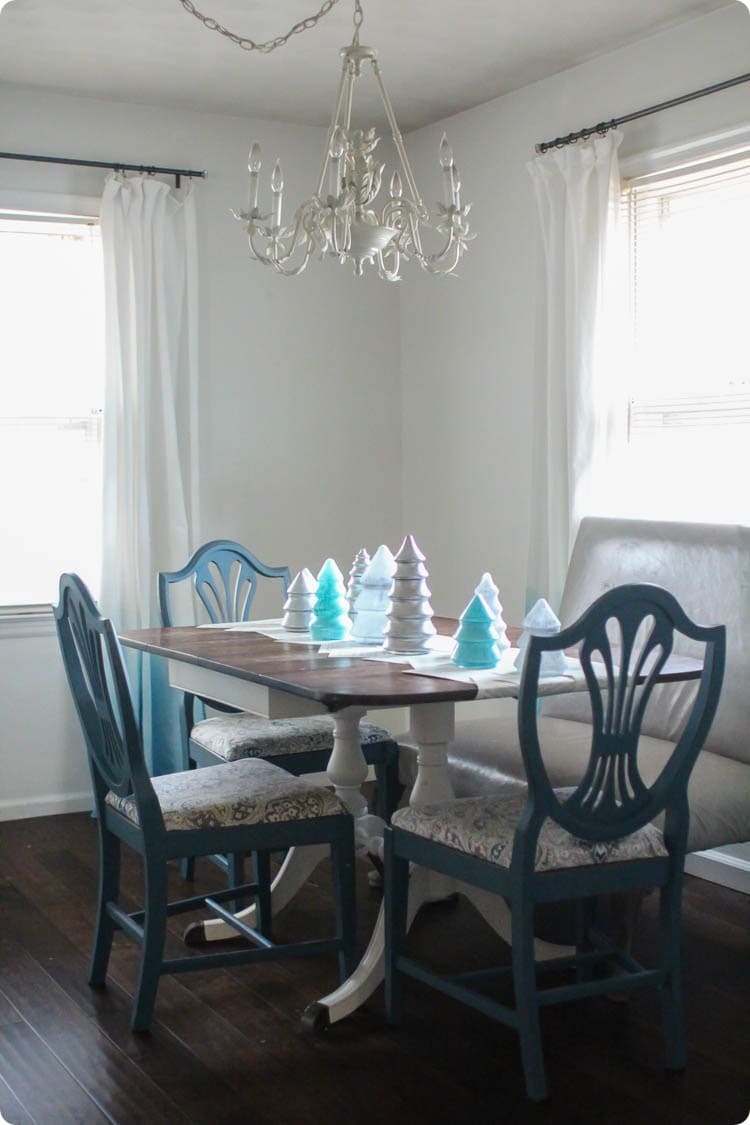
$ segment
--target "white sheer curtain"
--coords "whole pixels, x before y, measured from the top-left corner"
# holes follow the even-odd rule
[[[198,450],[197,446],[198,324],[196,206],[191,186],[177,194],[166,184],[146,175],[127,179],[115,174],[106,183],[101,206],[101,224],[105,269],[107,358],[104,422],[103,568],[100,599],[103,611],[120,628],[140,628],[158,624],[156,571],[182,566],[196,545],[198,533]],[[173,767],[175,729],[171,706],[161,715],[166,698],[162,671],[155,660],[152,668],[142,661],[136,670],[134,686],[146,746],[154,773]]]
[[[618,249],[615,235],[620,205],[620,176],[617,155],[623,134],[614,131],[540,155],[528,165],[536,195],[544,243],[546,313],[545,336],[539,368],[534,411],[534,468],[529,571],[529,599],[545,595],[553,605],[558,605],[570,553],[581,516],[601,511],[605,500],[608,460],[613,452],[617,423],[615,402],[625,341],[612,324],[612,301],[607,295],[615,271],[608,268],[608,260]]]

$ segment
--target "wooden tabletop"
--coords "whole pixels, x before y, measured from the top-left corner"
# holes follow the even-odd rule
[[[126,631],[119,635],[123,645],[173,660],[184,662],[314,700],[333,711],[349,706],[404,706],[419,703],[473,700],[479,692],[476,684],[407,674],[410,665],[345,657],[322,656],[306,645],[283,643],[253,632],[191,627],[173,627]],[[700,677],[701,662],[687,658],[672,656],[660,677],[660,682],[690,680]],[[451,636],[455,633],[459,622],[451,618],[435,617],[434,622],[439,634]],[[522,630],[510,627],[507,634],[513,644]]]

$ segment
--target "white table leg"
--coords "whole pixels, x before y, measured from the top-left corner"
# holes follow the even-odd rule
[[[361,746],[360,721],[366,712],[364,708],[351,707],[334,714],[334,746],[328,766],[328,776],[337,793],[355,818],[355,838],[358,852],[365,855],[371,847],[374,854],[382,854],[383,820],[369,814],[366,801],[361,788],[367,777],[368,769]],[[312,845],[290,849],[272,885],[272,912],[274,917],[288,904],[301,888],[321,861],[329,856],[330,848],[326,845]],[[238,932],[220,918],[193,923],[186,929],[184,937],[187,944],[192,945],[237,938]],[[256,925],[256,908],[254,904],[235,915],[240,920],[251,927]]]
[[[450,799],[454,796],[447,772],[447,748],[454,734],[454,707],[452,703],[415,705],[411,710],[412,733],[418,746],[418,777],[410,798],[411,804]],[[308,1007],[303,1016],[303,1027],[317,1030],[336,1022],[351,1014],[369,998],[384,978],[384,912],[382,907],[365,953],[353,974],[336,990]],[[458,888],[452,881],[424,868],[414,868],[410,880],[409,893],[408,926],[424,903],[445,899]],[[370,850],[382,857],[382,828],[379,842]],[[336,784],[330,765],[329,774]]]
[[[384,907],[381,903],[376,923],[366,950],[356,969],[342,985],[322,999],[307,1006],[302,1018],[303,1029],[318,1031],[349,1016],[366,1002],[384,978],[384,950],[385,936]],[[411,926],[413,920],[421,906],[430,901],[434,901],[434,888],[429,877],[432,873],[423,868],[414,868],[410,879],[407,928]],[[446,897],[443,892],[439,898]]]
[[[338,795],[354,817],[355,843],[359,854],[382,854],[382,841],[385,821],[369,813],[362,787],[368,776],[368,768],[362,749],[360,733],[360,721],[366,713],[366,708],[352,707],[334,713],[334,745],[327,769],[328,776]]]

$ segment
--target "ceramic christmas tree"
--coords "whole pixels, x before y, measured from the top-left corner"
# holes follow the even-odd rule
[[[497,640],[497,633],[492,612],[482,597],[476,592],[460,618],[460,625],[455,637],[457,643],[452,658],[453,663],[460,667],[480,669],[496,667],[501,655]]]
[[[378,645],[382,643],[385,630],[388,623],[387,613],[396,565],[392,552],[384,544],[379,546],[362,578],[362,588],[356,600],[352,631],[352,637],[360,642]]]
[[[561,623],[545,598],[540,598],[524,618],[522,623],[524,630],[519,639],[519,652],[515,666],[518,671],[522,670],[526,649],[528,645],[530,636],[551,636],[560,632]],[[558,650],[542,654],[540,665],[540,675],[557,675],[564,674],[567,670],[566,658],[563,652]]]
[[[356,614],[355,603],[362,589],[362,580],[365,572],[371,560],[366,548],[361,548],[353,561],[352,567],[349,573],[349,580],[347,588],[347,596],[349,607],[349,611],[352,622],[355,622]]]
[[[334,560],[329,558],[324,563],[317,577],[318,584],[312,619],[310,625],[310,634],[313,640],[320,641],[342,640],[349,635],[351,624],[348,614],[348,606],[342,574]]]
[[[295,576],[287,592],[287,599],[283,607],[285,612],[282,621],[282,628],[294,631],[308,631],[311,623],[317,588],[316,580],[309,569],[305,568]]]
[[[424,557],[412,535],[407,535],[395,558],[396,568],[388,611],[388,622],[385,633],[384,648],[392,653],[415,654],[427,651],[430,638],[437,632],[432,620],[433,611],[429,601],[430,593],[426,580],[428,574]]]
[[[492,616],[497,633],[497,641],[498,647],[501,652],[509,648],[510,644],[507,635],[507,627],[503,617],[503,610],[499,598],[499,591],[489,572],[485,572],[479,584],[475,590],[475,594],[483,598]]]

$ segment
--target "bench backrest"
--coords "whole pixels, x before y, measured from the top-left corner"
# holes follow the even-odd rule
[[[637,582],[654,583],[670,591],[693,620],[706,625],[725,624],[727,629],[726,671],[720,704],[704,749],[750,764],[750,527],[588,517],[581,522],[567,576],[559,615],[564,626],[572,624],[597,597],[615,586]],[[695,695],[695,683],[663,685],[656,689],[643,723],[643,734],[674,741],[681,733]],[[561,696],[548,698],[542,706],[543,714],[586,721],[590,716],[587,700]],[[674,652],[694,656],[701,656],[695,643],[681,637]]]

